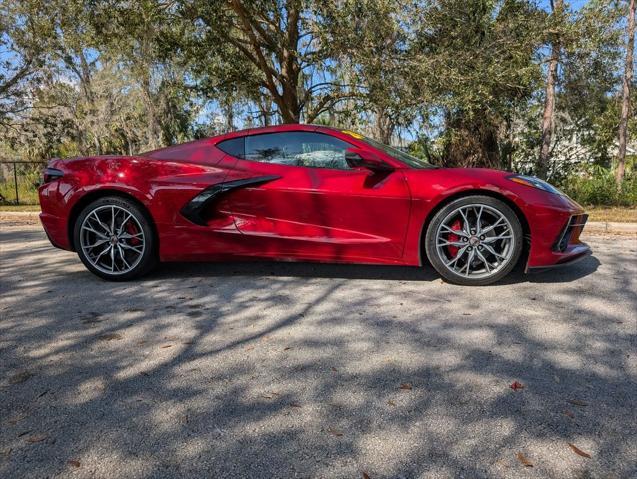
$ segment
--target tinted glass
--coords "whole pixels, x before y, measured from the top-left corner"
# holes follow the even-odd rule
[[[317,168],[350,169],[345,159],[345,150],[353,145],[325,134],[309,132],[285,132],[250,136],[245,138],[245,159],[254,161],[265,162],[287,165]]]
[[[244,154],[244,137],[240,137],[227,140],[221,142],[216,145],[219,149],[232,156],[239,158],[243,158]]]
[[[437,168],[426,161],[411,155],[398,149],[369,138],[364,138],[365,142],[383,151],[394,158],[414,168]]]

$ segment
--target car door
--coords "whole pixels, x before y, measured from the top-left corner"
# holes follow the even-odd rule
[[[235,139],[233,145],[218,144],[236,159],[225,181],[253,181],[243,187],[235,189],[223,197],[218,207],[233,218],[241,234],[236,240],[238,250],[247,255],[315,259],[333,262],[348,261],[399,263],[402,257],[404,241],[410,213],[410,195],[404,176],[400,170],[376,174],[366,169],[350,167],[345,159],[345,150],[353,145],[335,137],[312,131],[289,131],[285,132],[256,134],[243,137],[243,145],[239,145],[240,140]]]

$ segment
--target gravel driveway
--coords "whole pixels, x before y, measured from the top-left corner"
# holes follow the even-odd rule
[[[567,269],[528,276],[517,273],[506,284],[468,289],[443,283],[435,274],[414,268],[255,263],[249,264],[167,265],[144,281],[123,284],[105,283],[87,272],[74,254],[51,248],[40,227],[0,225],[0,478],[93,477],[103,478],[210,477],[415,478],[419,477],[612,478],[637,477],[637,239],[588,237],[595,255]]]

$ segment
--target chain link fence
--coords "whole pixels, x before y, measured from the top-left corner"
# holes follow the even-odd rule
[[[35,205],[39,204],[37,190],[42,175],[42,171],[46,166],[46,162],[42,161],[26,161],[0,160],[0,205]]]

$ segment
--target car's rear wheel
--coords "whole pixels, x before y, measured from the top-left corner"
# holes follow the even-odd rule
[[[498,281],[509,273],[515,266],[520,256],[523,245],[523,232],[519,219],[509,206],[495,198],[479,195],[463,197],[451,202],[438,211],[430,223],[426,233],[425,246],[427,257],[435,269],[449,282],[464,285],[485,285]]]
[[[107,280],[120,281],[127,280],[142,276],[151,270],[157,263],[155,250],[156,240],[151,221],[145,212],[133,202],[121,197],[110,196],[101,198],[86,206],[77,219],[74,229],[74,243],[80,259],[89,270],[98,276]]]

